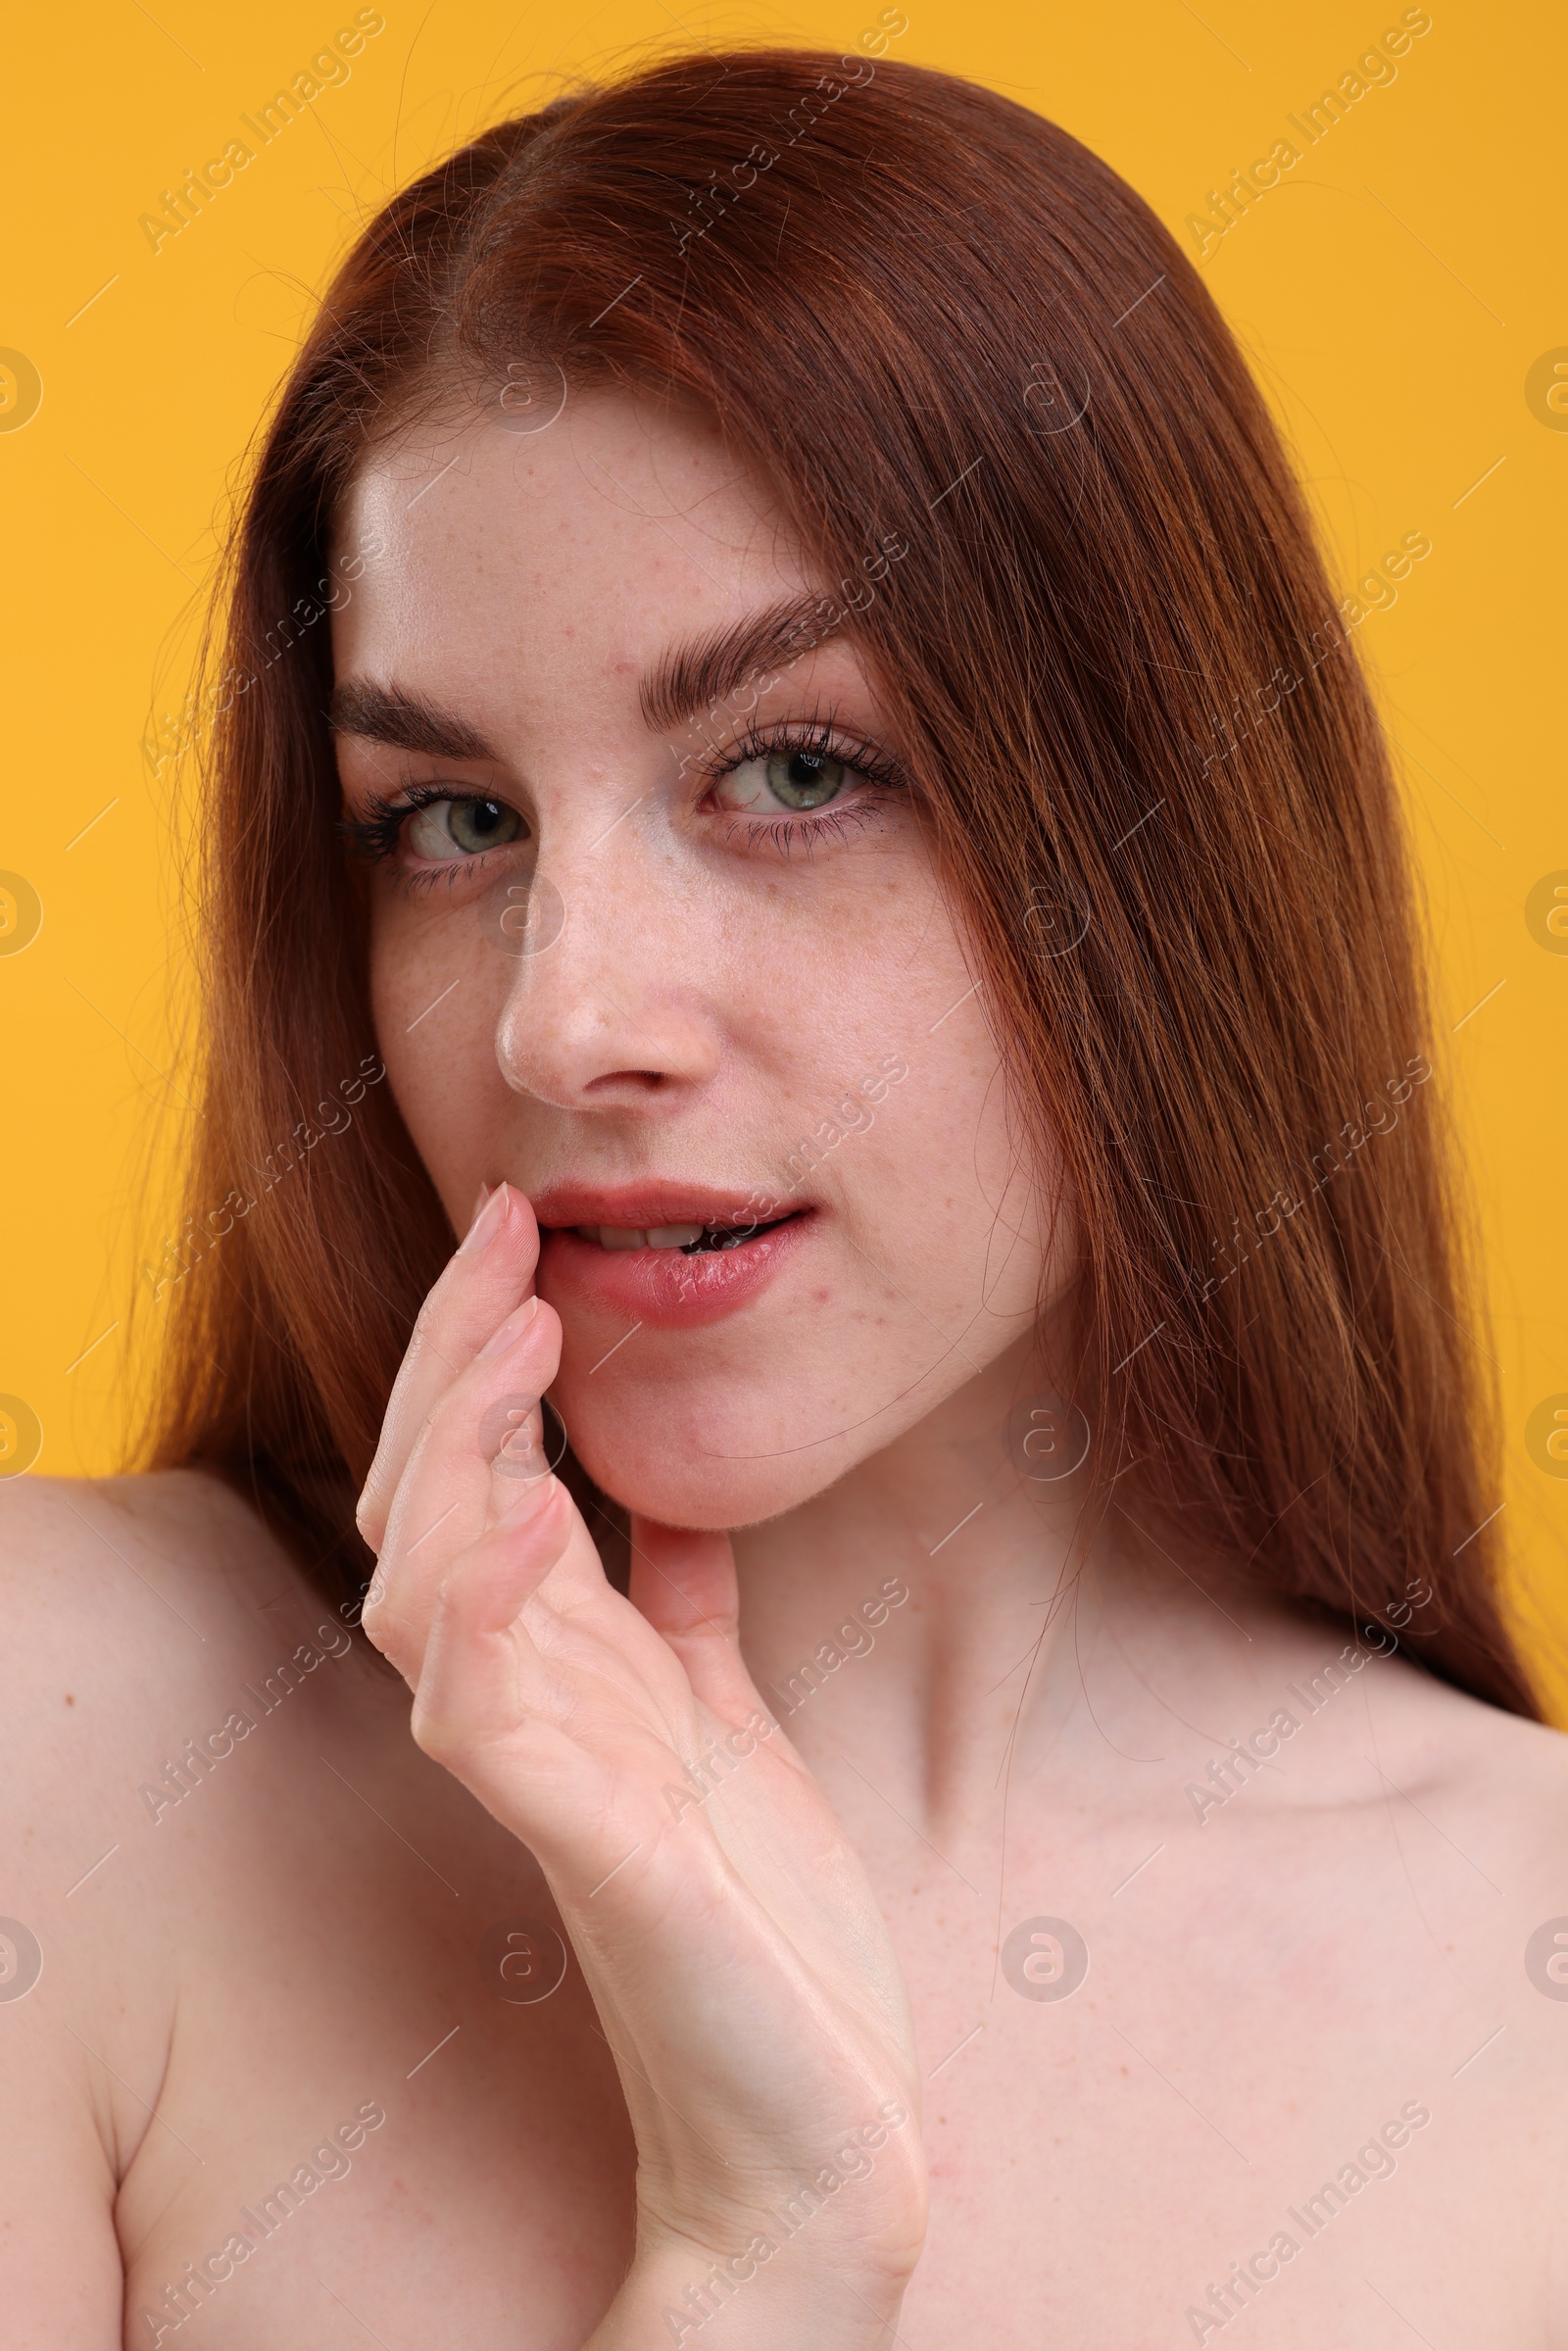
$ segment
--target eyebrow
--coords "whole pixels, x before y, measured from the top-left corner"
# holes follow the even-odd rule
[[[738,689],[800,658],[833,633],[843,616],[836,608],[833,621],[818,621],[817,612],[824,600],[818,592],[807,592],[665,652],[642,682],[640,700],[645,722],[656,732],[669,732],[706,711]]]
[[[328,702],[327,720],[332,731],[387,744],[391,747],[454,759],[494,760],[498,756],[484,737],[466,720],[441,709],[419,694],[364,680],[352,680],[335,687]]]
[[[837,631],[844,614],[825,621],[817,617],[823,597],[811,590],[666,651],[641,681],[639,696],[643,719],[654,732],[671,732],[738,690],[802,657]],[[500,760],[502,755],[467,721],[414,691],[353,679],[333,688],[326,712],[331,731],[454,760]]]

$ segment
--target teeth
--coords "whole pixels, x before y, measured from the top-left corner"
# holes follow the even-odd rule
[[[575,1228],[579,1237],[608,1250],[635,1250],[643,1248],[691,1249],[710,1236],[709,1247],[719,1249],[732,1248],[767,1227],[767,1220],[753,1220],[738,1228],[698,1224],[675,1224],[647,1230],[605,1226],[582,1226]]]
[[[630,1250],[650,1247],[658,1249],[677,1249],[690,1247],[702,1238],[705,1227],[699,1224],[681,1224],[647,1230],[604,1226],[577,1228],[583,1238],[595,1242],[606,1250]]]

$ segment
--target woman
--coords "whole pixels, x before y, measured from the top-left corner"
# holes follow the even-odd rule
[[[1130,189],[1060,131],[986,90],[869,56],[695,55],[501,125],[395,199],[355,248],[281,396],[238,531],[210,772],[210,1073],[185,1236],[149,1274],[172,1366],[145,1478],[9,1491],[12,1774],[30,1835],[13,1849],[6,2296],[21,2342],[530,2346],[1206,2343],[1562,2342],[1563,1765],[1498,1610],[1490,1394],[1454,1225],[1406,862],[1383,743],[1271,422],[1196,274]]]

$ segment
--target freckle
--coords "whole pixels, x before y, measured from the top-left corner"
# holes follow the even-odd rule
[[[73,1694],[67,1693],[65,1697],[65,1703],[69,1706],[74,1705],[74,1698]]]

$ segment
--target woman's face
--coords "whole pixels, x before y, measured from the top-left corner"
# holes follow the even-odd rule
[[[873,682],[790,542],[762,483],[742,468],[702,415],[627,394],[574,391],[554,424],[529,434],[488,420],[413,432],[366,468],[342,520],[343,550],[382,542],[333,619],[338,752],[347,815],[371,855],[372,993],[378,1041],[401,1112],[458,1231],[467,1227],[480,1185],[508,1179],[532,1200],[543,1232],[538,1287],[564,1324],[556,1402],[580,1460],[614,1496],[669,1524],[744,1526],[816,1494],[976,1379],[1002,1387],[1064,1263],[1045,1264],[1043,1214],[964,945],[938,882]],[[836,605],[866,605],[895,563],[920,557],[874,545]]]

